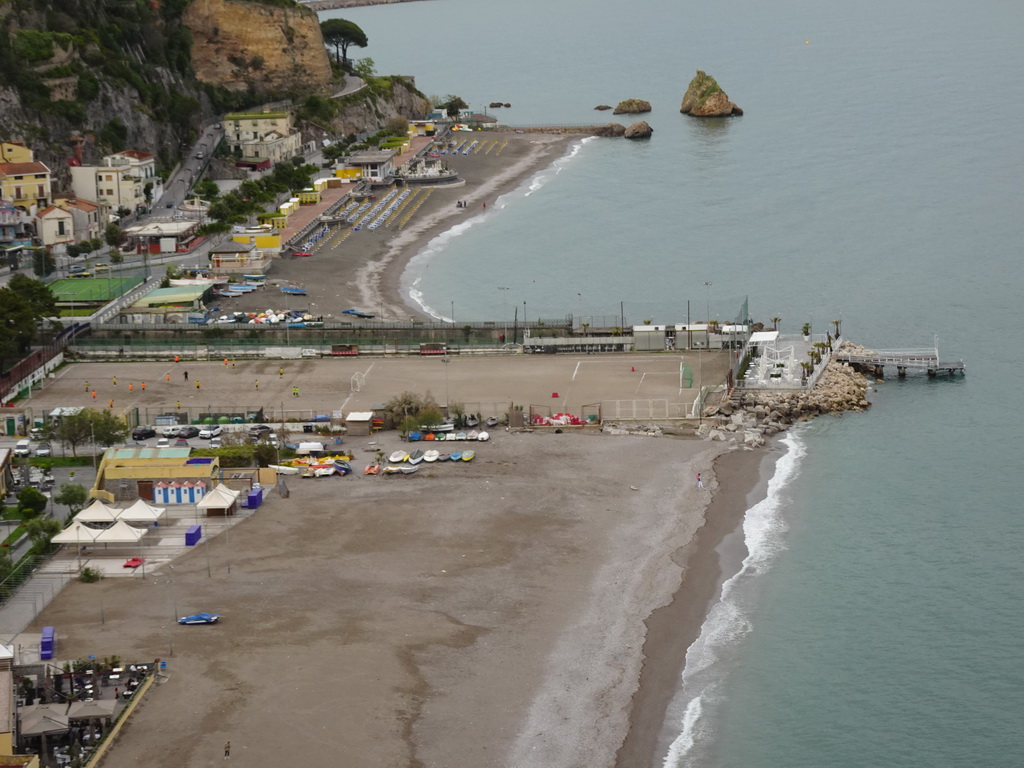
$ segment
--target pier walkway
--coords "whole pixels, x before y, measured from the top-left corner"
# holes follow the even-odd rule
[[[877,376],[882,376],[885,366],[896,367],[898,376],[905,376],[908,369],[923,370],[930,376],[934,376],[941,372],[965,374],[965,365],[963,361],[942,361],[936,346],[935,348],[908,349],[888,349],[867,351],[861,355],[844,351],[836,352],[835,359],[840,362],[846,362],[861,369],[870,370]]]

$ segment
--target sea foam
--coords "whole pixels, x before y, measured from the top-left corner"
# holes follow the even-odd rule
[[[742,587],[756,576],[765,572],[780,552],[785,548],[784,535],[786,530],[781,512],[787,497],[787,488],[796,475],[805,452],[805,445],[796,428],[781,438],[788,451],[778,461],[765,498],[746,511],[742,527],[748,554],[738,572],[723,584],[721,598],[710,610],[697,639],[687,651],[680,696],[675,700],[687,702],[679,719],[680,732],[670,746],[663,763],[666,768],[681,768],[697,757],[696,753],[710,732],[705,715],[709,706],[717,701],[719,687],[728,669],[728,657],[752,628],[748,610],[742,596]]]

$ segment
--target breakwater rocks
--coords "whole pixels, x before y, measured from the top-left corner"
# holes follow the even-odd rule
[[[731,400],[726,400],[706,413],[708,420],[702,423],[695,434],[706,439],[733,442],[744,447],[754,448],[763,445],[767,438],[784,430],[795,423],[808,420],[823,414],[847,411],[861,411],[870,406],[866,398],[868,380],[845,363],[839,363],[833,360],[826,367],[814,389],[804,392],[761,390],[736,391]]]

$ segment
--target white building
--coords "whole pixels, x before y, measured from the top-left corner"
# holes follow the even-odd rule
[[[149,201],[162,194],[162,181],[156,173],[155,158],[152,154],[135,150],[127,150],[104,157],[99,166],[70,166],[72,185],[76,197],[95,201],[115,212],[121,208],[126,208],[133,212],[148,205]]]

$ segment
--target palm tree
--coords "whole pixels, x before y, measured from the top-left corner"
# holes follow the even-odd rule
[[[841,334],[841,326],[842,320],[838,319],[831,322],[835,328],[835,338],[838,340]]]
[[[782,317],[775,316],[769,319],[773,324],[773,330],[778,332],[778,325],[781,321]]]

